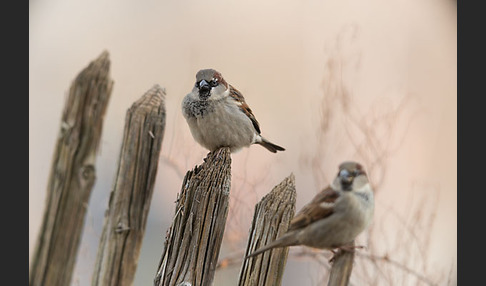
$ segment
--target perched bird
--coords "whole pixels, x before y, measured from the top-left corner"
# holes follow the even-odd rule
[[[364,169],[358,162],[345,162],[340,165],[338,174],[330,185],[315,196],[312,201],[303,207],[292,220],[286,233],[267,245],[255,251],[246,257],[252,257],[272,248],[299,245],[304,245],[317,248],[331,250],[338,248],[349,250],[349,245],[371,222],[374,210],[374,199],[373,192]]]
[[[190,93],[186,95],[182,102],[182,112],[189,126],[191,132],[195,140],[204,147],[212,151],[222,147],[230,147],[231,152],[237,151],[252,144],[259,144],[274,153],[285,150],[284,148],[270,142],[260,135],[261,131],[258,122],[252,112],[241,93],[231,85],[227,83],[219,72],[213,69],[204,69],[197,72],[195,85]]]

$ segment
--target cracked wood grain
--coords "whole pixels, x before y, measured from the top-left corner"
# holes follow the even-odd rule
[[[126,116],[123,140],[118,162],[118,168],[105,217],[103,229],[92,279],[92,285],[110,285],[115,286],[133,285],[134,278],[141,247],[152,196],[162,142],[164,135],[166,119],[165,101],[165,91],[156,84],[128,109]]]
[[[261,200],[255,207],[253,221],[250,230],[249,238],[245,254],[248,255],[257,249],[275,240],[286,232],[295,213],[296,192],[295,187],[295,178],[292,173],[278,185],[273,188],[271,192],[261,199]],[[240,271],[238,285],[242,286],[269,285],[281,285],[282,277],[287,259],[288,251],[288,246],[267,251],[260,255],[243,260],[243,263]]]
[[[209,153],[202,164],[187,173],[183,181],[181,192],[177,199],[173,221],[167,232],[162,255],[154,282],[155,286],[180,285],[210,285],[213,280],[228,212],[228,207],[231,178],[231,158],[229,148],[225,147]]]
[[[62,115],[60,130],[53,157],[51,169],[48,181],[46,204],[42,223],[31,264],[29,275],[29,285],[34,286],[42,285],[57,286],[69,285],[77,255],[88,202],[96,178],[95,165],[95,160],[102,132],[102,125],[105,113],[111,94],[113,83],[109,76],[110,63],[108,51],[104,51],[101,55],[80,72],[71,85]]]

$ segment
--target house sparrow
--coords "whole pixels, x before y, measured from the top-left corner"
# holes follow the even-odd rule
[[[339,167],[339,171],[332,184],[316,195],[311,202],[304,206],[292,220],[286,233],[274,241],[246,256],[251,257],[273,248],[300,245],[304,245],[317,248],[332,250],[336,248],[351,250],[349,245],[371,222],[374,210],[374,201],[373,192],[364,169],[358,162],[344,162]]]
[[[270,142],[260,135],[261,131],[258,123],[250,108],[247,104],[242,94],[236,89],[225,81],[220,73],[213,69],[204,69],[197,72],[195,85],[190,93],[186,95],[182,102],[182,112],[189,126],[194,139],[200,144],[211,151],[221,147],[230,147],[231,152],[237,151],[252,144],[259,144],[275,154],[278,151],[284,151],[285,149]]]

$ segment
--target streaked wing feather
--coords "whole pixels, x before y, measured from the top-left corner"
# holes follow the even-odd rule
[[[292,220],[288,230],[289,231],[305,227],[315,221],[328,217],[333,214],[333,206],[335,202],[339,197],[339,193],[335,191],[332,188],[328,187],[322,191],[315,196],[312,201],[303,207],[299,212]],[[321,204],[324,202],[330,205],[328,207],[323,207]]]
[[[251,121],[254,127],[258,134],[260,134],[261,133],[258,121],[256,119],[250,108],[246,103],[244,98],[242,94],[236,89],[233,86],[229,85],[230,91],[230,96],[238,102],[240,110],[246,114]]]

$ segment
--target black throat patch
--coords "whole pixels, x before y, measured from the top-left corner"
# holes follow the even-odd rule
[[[213,106],[209,101],[205,100],[200,100],[192,102],[188,105],[189,111],[192,116],[197,118],[201,118],[214,111],[214,107]]]

